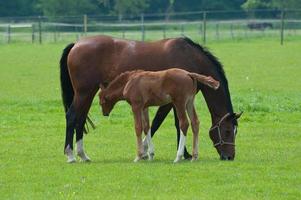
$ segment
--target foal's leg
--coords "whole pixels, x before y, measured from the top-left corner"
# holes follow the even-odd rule
[[[143,126],[142,121],[142,109],[139,107],[134,105],[134,107],[132,104],[132,109],[134,117],[135,123],[135,127],[137,143],[137,155],[135,159],[134,158],[134,162],[137,162],[142,159],[143,154],[144,150],[143,152],[142,135],[142,130]]]
[[[197,160],[198,158],[198,142],[199,126],[199,122],[194,105],[193,100],[192,100],[190,101],[189,101],[186,107],[187,107],[187,112],[191,122],[191,124],[193,135],[192,155],[192,161]]]
[[[184,154],[184,148],[186,143],[186,139],[188,127],[189,125],[188,120],[186,114],[186,112],[185,103],[181,102],[177,102],[176,104],[175,102],[175,106],[177,113],[177,115],[179,120],[180,130],[180,138],[179,145],[176,158],[175,157],[174,163],[175,163],[179,162]]]
[[[151,132],[149,124],[149,117],[148,108],[147,108],[143,110],[143,130],[145,134],[145,137],[143,141],[143,148],[144,148],[143,159],[149,157],[149,160],[153,160],[154,154],[154,146],[151,139]],[[144,147],[148,147],[149,148],[146,148]],[[148,153],[147,150],[147,149],[148,149]],[[145,144],[146,142],[146,146]]]
[[[160,106],[152,122],[151,129],[151,135],[153,138],[153,136],[160,126],[170,111],[173,107],[172,104],[166,104],[168,105]],[[180,139],[180,132],[179,123],[175,108],[174,107],[174,112],[175,126],[177,130],[177,150],[178,148],[178,147]],[[189,154],[185,145],[184,152],[184,158],[187,159],[191,159],[192,156]],[[147,145],[145,140],[144,143],[144,147],[147,148]]]

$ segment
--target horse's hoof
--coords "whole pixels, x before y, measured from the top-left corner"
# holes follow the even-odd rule
[[[134,160],[135,164],[136,163],[142,159],[140,157],[136,157]]]
[[[174,163],[179,163],[181,159],[181,157],[177,157],[174,161]]]
[[[92,162],[90,158],[87,157],[86,159],[81,159],[82,162],[88,162],[86,163]]]
[[[150,161],[152,161],[154,158],[154,153],[150,153],[148,159]]]
[[[194,162],[198,160],[198,157],[192,157],[191,162]]]
[[[91,162],[91,159],[83,152],[78,152],[77,154],[81,159],[82,162]]]
[[[76,159],[74,158],[68,158],[67,163],[71,163],[69,164],[74,163],[76,162]]]
[[[188,152],[187,154],[184,154],[184,159],[187,160],[192,160],[192,154],[191,156]]]
[[[149,159],[149,155],[147,154],[145,154],[141,156],[141,159],[145,160]]]

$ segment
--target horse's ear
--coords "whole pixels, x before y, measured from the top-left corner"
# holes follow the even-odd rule
[[[243,111],[239,113],[235,113],[235,118],[238,119],[240,118],[243,113]]]
[[[102,90],[106,89],[105,88],[103,84],[99,84],[100,89]]]

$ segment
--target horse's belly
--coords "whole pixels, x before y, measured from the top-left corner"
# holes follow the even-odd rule
[[[168,94],[162,94],[160,95],[156,95],[149,97],[146,103],[145,102],[146,106],[160,106],[165,105],[172,102],[172,99],[170,95]]]

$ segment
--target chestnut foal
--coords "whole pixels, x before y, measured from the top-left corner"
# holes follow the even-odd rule
[[[210,77],[188,72],[184,70],[175,68],[172,68],[167,70],[154,72],[138,70],[125,72],[118,76],[105,88],[100,84],[101,91],[99,94],[100,102],[104,116],[108,116],[116,103],[121,100],[125,100],[132,106],[135,122],[135,128],[137,140],[137,156],[133,162],[137,162],[147,156],[146,150],[148,147],[148,155],[150,160],[152,160],[154,155],[154,148],[151,139],[151,135],[149,123],[148,106],[161,106],[169,103],[173,103],[178,117],[181,133],[179,145],[176,157],[174,161],[175,163],[180,161],[184,153],[184,148],[186,141],[187,130],[189,125],[186,114],[186,110],[191,122],[193,134],[192,160],[196,160],[198,157],[198,139],[199,123],[194,104],[194,98],[197,91],[197,82],[202,83],[216,90],[219,86],[219,82]],[[142,144],[142,129],[146,136]]]

